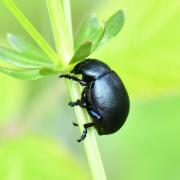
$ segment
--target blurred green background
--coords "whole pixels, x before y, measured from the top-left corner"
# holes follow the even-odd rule
[[[92,12],[96,12],[101,19],[106,19],[111,16],[114,12],[121,8],[125,11],[126,21],[123,29],[118,36],[96,52],[91,57],[97,58],[103,60],[119,73],[125,84],[129,93],[131,101],[131,111],[126,123],[120,131],[113,135],[97,137],[108,180],[180,180],[180,143],[179,139],[180,135],[180,0],[138,0],[134,1],[128,0],[115,0],[111,1],[107,0],[72,0],[72,13],[74,33],[75,35],[78,28],[84,19]],[[90,173],[83,147],[83,144],[79,144],[75,141],[80,135],[79,129],[73,127],[71,123],[76,120],[75,114],[72,108],[69,108],[67,104],[70,98],[64,81],[54,77],[33,81],[22,81],[14,79],[3,74],[0,74],[0,180],[61,180],[76,179],[80,180],[91,179]],[[54,46],[51,30],[46,7],[45,0],[33,0],[29,1],[19,0],[14,0],[24,13],[52,46]],[[31,39],[0,1],[0,43],[4,45],[6,33],[9,32]]]

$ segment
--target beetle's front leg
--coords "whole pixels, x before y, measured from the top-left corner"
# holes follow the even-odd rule
[[[64,78],[72,80],[78,82],[83,86],[87,86],[87,83],[84,81],[74,76],[67,74],[63,75],[60,75],[59,78]]]

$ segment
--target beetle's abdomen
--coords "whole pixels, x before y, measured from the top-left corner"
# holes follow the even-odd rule
[[[93,87],[90,90],[90,95],[93,108],[96,111],[100,114],[102,118],[101,122],[98,122],[97,125],[96,129],[97,129],[99,134],[101,135],[106,134],[110,134],[116,132],[124,123],[127,117],[129,110],[129,98],[126,90],[122,82],[116,73],[112,72],[108,74],[107,74],[99,79],[96,80]]]

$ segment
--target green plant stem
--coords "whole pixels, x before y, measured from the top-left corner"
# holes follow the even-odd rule
[[[63,57],[64,63],[68,64],[68,62],[71,57],[73,53],[72,41],[71,39],[72,37],[68,34],[70,33],[63,33],[69,31],[67,26],[67,22],[65,18],[64,12],[64,8],[62,3],[58,3],[61,1],[57,0],[46,0],[50,18],[51,22],[52,29],[53,33],[57,51],[59,55]],[[62,28],[59,28],[60,27]]]
[[[30,22],[23,14],[21,11],[12,0],[3,0],[3,1],[6,6],[14,16],[24,28],[30,35],[35,41],[39,46],[48,56],[54,63],[57,67],[60,65],[60,60],[61,60],[54,50],[53,50],[40,34]]]
[[[72,24],[71,11],[71,7],[70,0],[63,0],[64,11],[65,19],[67,26],[68,33],[69,37],[68,35],[70,42],[69,40],[69,45],[73,51],[74,47],[73,35]],[[72,54],[73,56],[73,53]]]
[[[55,44],[59,45],[57,44],[65,43],[68,50],[69,51],[63,51],[63,56],[66,61],[66,56],[71,57],[72,57],[73,53],[73,49],[69,50],[71,48],[73,48],[72,34],[68,34],[73,32],[72,31],[71,15],[70,8],[70,1],[68,0],[64,0],[65,4],[60,4],[63,2],[59,0],[47,0],[47,5],[51,6],[50,7],[49,10],[50,16],[52,20],[52,25],[54,32],[55,37],[56,41],[60,40]],[[106,177],[103,165],[100,154],[95,135],[96,132],[95,132],[94,128],[88,128],[88,133],[86,138],[83,142],[85,149],[87,157],[92,174],[94,180],[106,180]],[[83,130],[83,124],[90,122],[90,119],[87,113],[83,109],[79,107],[75,107],[75,110],[79,126],[80,126],[81,134]],[[67,81],[67,83],[72,99],[72,100],[76,100],[79,98],[81,90],[80,91],[80,86],[73,82]],[[64,16],[58,17],[60,15],[59,11],[62,11],[62,6],[64,6]],[[67,43],[65,36],[66,37],[71,37],[71,42]],[[64,18],[62,21],[58,21],[61,19]],[[56,47],[61,49],[61,46]],[[57,51],[59,52],[62,50],[60,49]],[[65,28],[61,26],[66,26],[66,28]],[[67,53],[72,53],[70,54],[65,54]],[[68,61],[70,60],[69,58]]]

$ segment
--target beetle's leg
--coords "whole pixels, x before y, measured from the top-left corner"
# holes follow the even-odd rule
[[[77,142],[80,142],[84,140],[86,136],[87,132],[87,128],[84,128],[83,131],[82,135],[81,135],[80,139],[77,140]]]
[[[75,122],[73,120],[72,124],[75,126],[80,126]]]
[[[88,105],[86,96],[85,92],[87,88],[88,87],[84,88],[84,89],[81,95],[81,99],[79,99],[74,102],[69,102],[69,106],[74,107],[75,106],[79,106],[83,108],[88,108]]]
[[[88,110],[89,114],[93,117],[98,120],[101,120],[102,118],[98,113],[92,110]]]
[[[69,102],[69,104],[68,105],[72,107],[77,106],[79,106],[83,108],[86,108],[86,103],[81,101],[82,100],[77,99],[79,100],[77,100],[74,102]]]
[[[84,128],[88,128],[93,126],[97,123],[93,122],[88,123],[84,124]]]
[[[86,136],[87,132],[87,128],[91,127],[95,125],[95,122],[90,122],[92,123],[88,123],[84,124],[84,127],[83,132],[80,139],[77,140],[77,142],[80,142],[84,140]]]
[[[59,78],[64,78],[72,80],[79,82],[82,86],[87,86],[87,83],[84,81],[74,76],[67,74],[63,75],[60,75]]]

